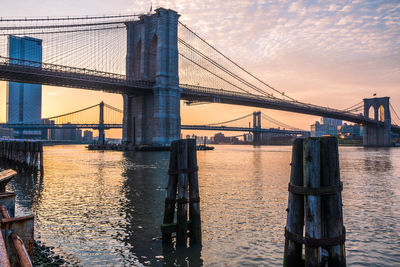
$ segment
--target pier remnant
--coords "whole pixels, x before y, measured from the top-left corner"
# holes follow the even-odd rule
[[[342,202],[341,194],[342,186],[340,179],[338,148],[338,143],[335,137],[296,139],[293,145],[290,182],[288,188],[289,193],[287,222],[285,232],[284,266],[321,266],[326,263],[328,267],[336,266],[346,266],[345,247],[345,229],[343,225]],[[302,254],[303,245],[305,253],[303,261]]]
[[[43,175],[43,143],[38,141],[28,141],[6,140],[0,140],[0,160],[4,161],[8,165],[12,168],[19,172],[30,175],[36,175],[39,170],[42,177]]]
[[[164,242],[171,242],[171,234],[176,232],[176,246],[186,246],[188,235],[190,238],[190,244],[201,244],[202,240],[201,235],[201,227],[200,202],[198,184],[198,173],[196,150],[196,144],[194,139],[184,139],[171,142],[171,147],[169,171],[169,176],[166,199],[165,200],[165,209],[163,223],[161,229]],[[177,220],[174,224],[175,207],[177,207]],[[189,222],[188,219],[188,203],[189,205]]]

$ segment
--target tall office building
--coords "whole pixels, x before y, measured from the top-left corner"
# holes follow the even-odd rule
[[[39,84],[30,84],[14,82],[7,82],[7,123],[40,123],[41,119],[41,104],[42,86]],[[13,64],[21,64],[35,66],[40,66],[42,59],[42,40],[29,37],[20,37],[9,35],[8,38],[8,49],[10,61]],[[41,135],[41,131],[24,130],[14,133],[16,137],[25,138],[39,137]],[[28,60],[26,61],[18,61],[20,60]]]

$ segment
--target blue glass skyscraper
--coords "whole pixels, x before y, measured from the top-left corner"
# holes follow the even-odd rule
[[[40,123],[41,119],[42,86],[39,84],[30,84],[14,82],[8,82],[7,87],[7,123]],[[42,40],[29,37],[20,37],[9,35],[8,38],[8,45],[9,59],[10,57],[13,64],[40,65],[42,61]],[[23,132],[15,133],[18,137],[33,137],[37,135],[41,135],[40,131],[24,131]],[[28,60],[26,61],[18,61],[20,60]]]

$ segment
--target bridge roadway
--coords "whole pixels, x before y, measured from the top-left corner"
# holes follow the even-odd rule
[[[2,126],[15,129],[35,130],[48,129],[84,129],[82,128],[91,129],[100,129],[98,128],[109,129],[121,128],[124,126],[121,124],[105,124],[101,127],[100,124],[32,124],[24,124],[18,123],[14,124],[0,123],[0,127]],[[283,130],[271,128],[269,129],[256,129],[248,127],[233,127],[219,126],[197,125],[181,125],[181,130],[197,130],[220,131],[225,131],[248,132],[269,133],[286,134],[297,135],[306,134],[310,133],[306,131],[301,131]]]
[[[219,126],[197,125],[182,125],[181,128],[183,130],[199,130],[220,131],[226,131],[247,132],[268,133],[286,134],[297,135],[311,134],[307,131],[282,130],[273,128],[267,129],[261,129],[246,127],[231,127]]]
[[[0,80],[39,84],[83,89],[100,90],[112,93],[124,93],[140,95],[143,94],[151,94],[154,82],[141,80],[128,81],[124,75],[58,65],[21,60],[12,59],[4,57],[0,57]],[[366,125],[381,125],[383,123],[352,113],[336,109],[294,101],[284,100],[274,97],[257,95],[248,93],[242,93],[226,90],[183,84],[179,84],[182,90],[182,100],[230,104],[263,108],[279,110],[338,119]],[[400,126],[392,125],[392,131],[400,134]]]
[[[100,124],[94,124],[96,123],[90,124],[44,124],[26,123],[28,124],[18,123],[13,124],[11,123],[0,123],[0,127],[4,127],[11,128],[18,130],[18,129],[31,130],[52,129],[100,129],[98,128],[109,129],[121,128],[124,126],[121,124],[105,124],[101,127]]]

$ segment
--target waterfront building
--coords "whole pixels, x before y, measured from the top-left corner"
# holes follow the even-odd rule
[[[338,126],[342,125],[342,120],[335,119],[329,118],[321,118],[321,120],[320,121],[316,121],[315,123],[311,125],[311,136],[314,137],[318,137],[330,135],[332,136],[338,134]]]
[[[41,122],[41,104],[42,86],[39,84],[30,84],[14,82],[7,82],[7,87],[6,114],[8,123],[36,123]],[[11,64],[40,65],[42,61],[42,40],[29,37],[20,37],[9,35],[8,38],[8,51]],[[18,131],[14,131],[14,136],[18,138],[40,138],[43,133],[39,130],[20,130]]]
[[[338,126],[338,134],[346,138],[361,138],[363,135],[362,127],[356,124],[349,124],[345,123],[342,125]]]
[[[227,143],[229,142],[223,133],[220,132],[220,133],[215,134],[213,140],[214,138],[214,144],[223,143]]]
[[[91,143],[93,140],[93,132],[89,130],[85,130],[83,136],[83,141],[86,143]]]
[[[57,129],[53,132],[55,132],[54,140],[63,141],[67,141],[78,142],[78,143],[82,141],[82,132],[80,129],[76,129],[68,127],[63,127],[59,129]],[[66,124],[70,125],[72,124],[68,123]]]
[[[244,134],[244,142],[247,143],[245,142],[249,143],[253,142],[253,135],[250,133],[246,134]]]

